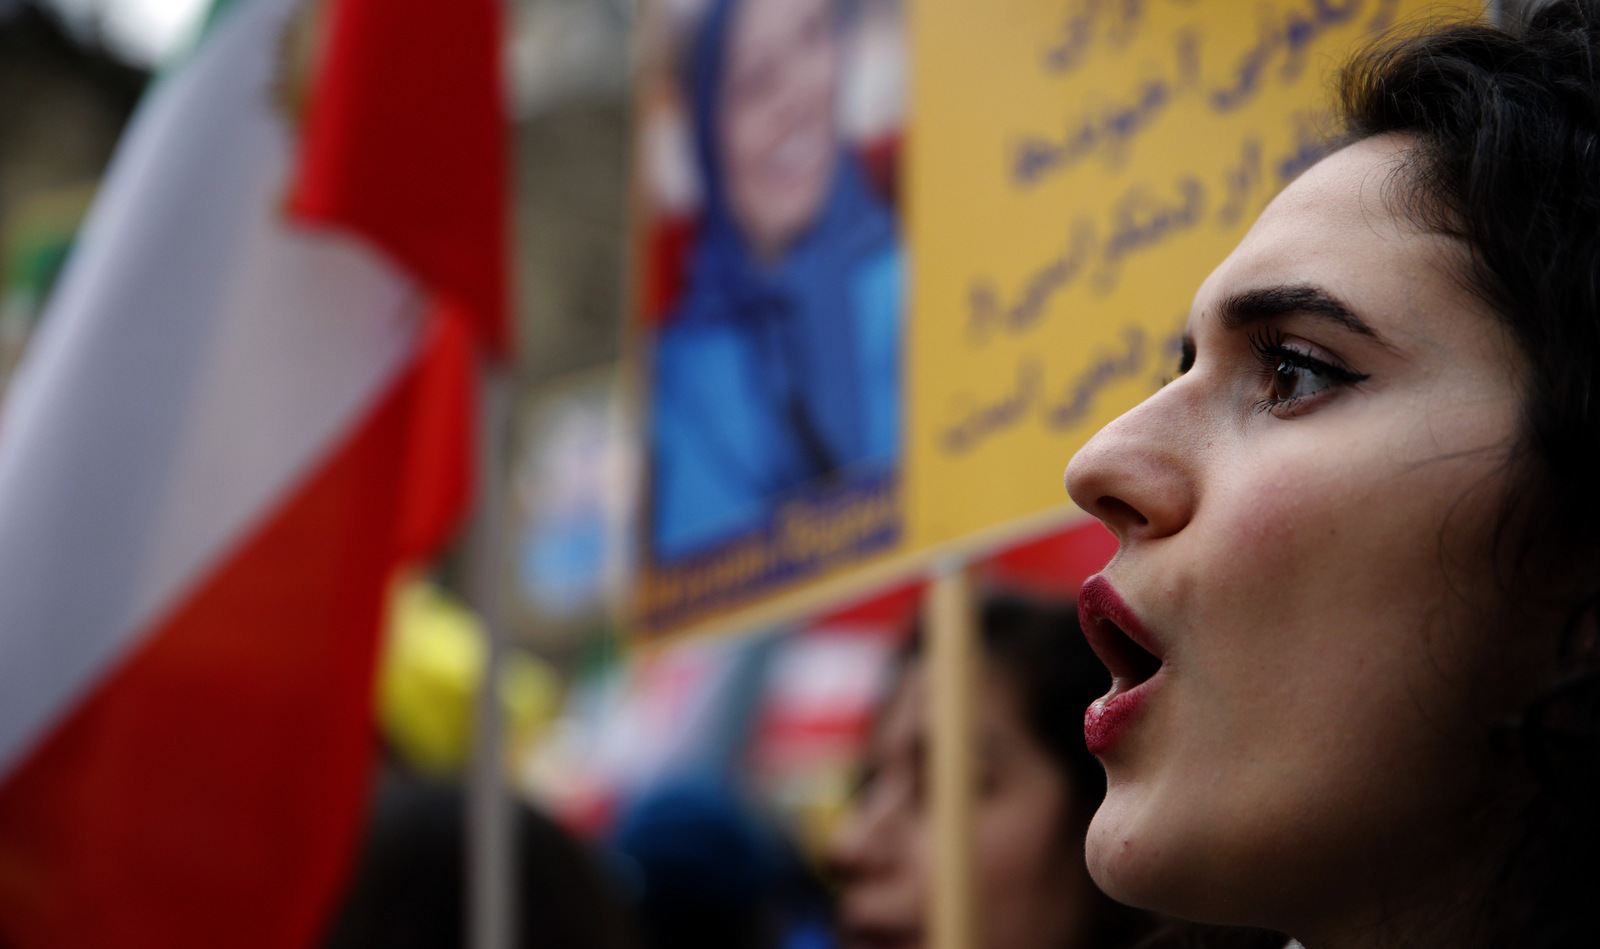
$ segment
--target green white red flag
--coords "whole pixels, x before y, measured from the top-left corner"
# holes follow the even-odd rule
[[[298,949],[314,944],[343,885],[360,833],[374,746],[370,685],[386,588],[396,566],[435,549],[460,517],[470,480],[476,363],[506,349],[507,135],[501,88],[497,0],[334,0],[317,12],[294,0],[233,0],[183,67],[159,80],[133,120],[0,416],[0,944],[12,949],[95,946]],[[316,53],[310,85],[298,81],[294,37]]]

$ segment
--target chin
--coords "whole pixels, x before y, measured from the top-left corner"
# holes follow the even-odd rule
[[[1218,910],[1240,907],[1242,903],[1221,872],[1228,868],[1217,847],[1206,846],[1196,835],[1184,833],[1187,822],[1179,821],[1176,828],[1170,818],[1171,809],[1115,784],[1090,823],[1085,842],[1086,867],[1097,886],[1112,899],[1130,906],[1206,923],[1238,924],[1243,921]]]
[[[1115,901],[1146,909],[1162,909],[1152,904],[1160,875],[1159,854],[1144,844],[1140,835],[1135,810],[1124,794],[1109,793],[1090,822],[1085,841],[1085,856],[1087,868],[1096,885]]]

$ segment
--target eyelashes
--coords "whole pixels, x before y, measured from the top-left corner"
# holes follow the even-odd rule
[[[1250,347],[1256,359],[1268,394],[1255,404],[1259,411],[1271,411],[1282,417],[1290,417],[1305,401],[1334,388],[1358,384],[1370,377],[1311,354],[1288,343],[1282,331],[1268,325],[1252,331],[1249,336]]]
[[[1265,396],[1254,404],[1257,411],[1270,411],[1282,418],[1292,417],[1307,406],[1307,401],[1338,388],[1357,384],[1369,378],[1334,361],[1314,355],[1308,347],[1294,343],[1276,326],[1265,325],[1252,330],[1247,336],[1254,364],[1253,368],[1265,391]],[[1190,335],[1182,339],[1177,375],[1182,376],[1195,366],[1197,352],[1195,341]]]
[[[1184,335],[1181,340],[1181,345],[1179,353],[1179,363],[1175,375],[1164,377],[1161,382],[1161,387],[1168,385],[1177,377],[1185,374],[1194,366],[1196,355],[1196,346],[1192,336]]]

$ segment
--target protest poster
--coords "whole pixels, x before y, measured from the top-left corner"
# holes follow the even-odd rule
[[[645,50],[638,125],[638,380],[649,444],[635,621],[646,635],[703,624],[776,599],[806,610],[805,590],[835,596],[840,576],[922,568],[939,553],[971,554],[1078,518],[1060,483],[1065,463],[1090,435],[1174,374],[1191,295],[1278,190],[1325,154],[1332,129],[1330,90],[1339,63],[1387,30],[1463,14],[1463,8],[1416,0],[1265,0],[1248,4],[1163,0],[914,0],[660,0],[642,5]]]
[[[894,0],[866,0],[846,6],[829,0],[717,0],[698,4],[655,3],[646,10],[638,150],[641,231],[640,328],[649,456],[643,529],[639,616],[646,627],[670,627],[895,548],[900,541],[905,289],[902,231],[896,207],[904,84],[902,9]]]

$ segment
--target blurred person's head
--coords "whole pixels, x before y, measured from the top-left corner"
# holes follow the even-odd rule
[[[980,931],[976,949],[1077,949],[1118,944],[1137,920],[1103,896],[1090,879],[1083,861],[1083,835],[1104,791],[1103,771],[1083,745],[1081,708],[1104,690],[1104,673],[1079,632],[1075,611],[1007,599],[988,602],[981,617],[982,662],[976,706],[979,747],[975,875]],[[933,854],[925,779],[930,696],[927,665],[915,640],[898,680],[881,711],[867,755],[862,786],[829,855],[841,885],[839,917],[847,949],[919,949],[924,943]]]
[[[760,949],[775,943],[774,916],[782,875],[781,843],[727,784],[712,778],[672,779],[646,792],[629,806],[617,825],[613,846],[632,880],[639,923],[648,949]]]
[[[462,785],[390,766],[380,772],[375,805],[353,878],[319,945],[323,949],[455,949],[467,943],[465,800]],[[519,802],[514,805],[510,827],[514,839],[517,949],[641,949],[619,887],[587,846],[540,812]]]
[[[774,261],[822,215],[838,159],[836,104],[841,55],[834,0],[715,0],[703,23],[691,73],[691,90],[707,188],[713,202],[726,202],[726,211],[758,259]]]

